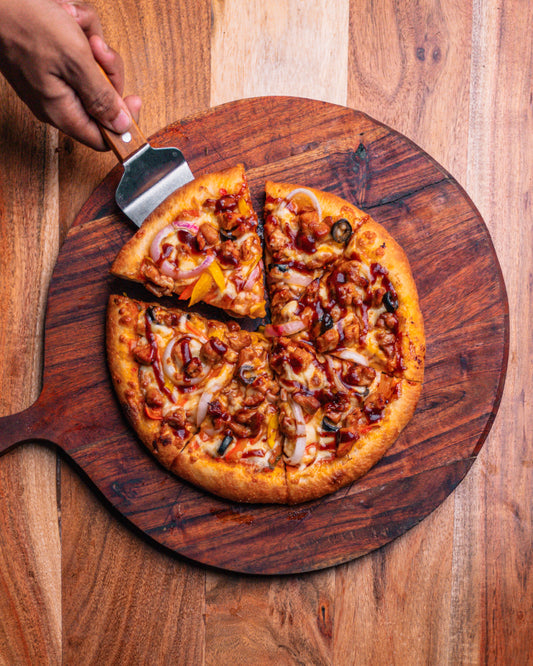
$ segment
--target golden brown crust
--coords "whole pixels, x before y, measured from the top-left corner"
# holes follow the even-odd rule
[[[421,391],[421,384],[402,380],[401,396],[389,405],[383,420],[374,428],[355,442],[350,451],[345,456],[324,461],[318,461],[301,470],[292,466],[287,466],[288,500],[290,504],[294,504],[312,500],[340,489],[362,476],[383,457],[412,417]]]
[[[196,436],[175,460],[171,469],[182,478],[209,491],[216,495],[235,501],[257,503],[275,503],[282,504],[288,501],[287,487],[284,468],[280,461],[274,468],[260,469],[246,463],[230,463],[221,458],[215,459],[198,447]]]

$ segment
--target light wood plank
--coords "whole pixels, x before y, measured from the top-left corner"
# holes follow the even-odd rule
[[[454,557],[458,561],[453,600],[453,625],[457,638],[452,655],[455,662],[500,664],[505,663],[531,663],[533,659],[533,579],[530,574],[533,533],[533,469],[531,449],[533,423],[532,396],[533,341],[530,326],[524,323],[533,321],[533,286],[531,278],[533,262],[533,232],[531,224],[533,129],[531,78],[533,51],[530,37],[533,26],[533,9],[530,4],[510,1],[503,4],[496,2],[475,2],[467,187],[489,227],[505,276],[510,308],[510,353],[506,387],[497,419],[471,475],[456,493],[456,513]]]
[[[348,0],[338,0],[334,3],[323,0],[282,0],[274,2],[235,0],[214,0],[211,46],[211,106],[241,98],[266,95],[283,95],[307,97],[345,105],[347,81]]]
[[[41,373],[42,337],[45,297],[51,269],[58,251],[57,211],[57,132],[38,123],[2,79],[0,83],[0,146],[0,170],[3,175],[0,186],[0,292],[3,296],[3,313],[0,324],[0,348],[4,351],[0,368],[0,414],[16,413],[33,402],[39,393]],[[61,647],[60,547],[56,495],[56,454],[44,447],[27,445],[8,454],[0,462],[0,531],[1,535],[0,556],[0,660],[14,664],[23,656],[28,662],[59,663]]]

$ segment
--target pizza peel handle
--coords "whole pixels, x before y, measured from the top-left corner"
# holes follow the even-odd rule
[[[103,137],[124,167],[124,173],[116,191],[115,200],[120,209],[139,227],[147,216],[170,195],[181,186],[195,178],[181,151],[175,147],[153,148],[145,138],[135,121],[133,120],[129,131],[119,135],[99,124]]]

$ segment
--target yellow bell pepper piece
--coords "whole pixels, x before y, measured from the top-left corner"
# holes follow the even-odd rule
[[[266,316],[266,312],[264,302],[255,305],[250,308],[250,315],[252,318],[259,317],[257,318]]]
[[[221,292],[223,292],[225,288],[226,284],[225,280],[224,275],[220,266],[216,260],[213,260],[207,269],[209,272],[215,283]]]
[[[250,209],[245,199],[241,197],[238,201],[238,210],[241,216],[246,216],[250,215]]]
[[[213,279],[211,275],[208,271],[204,271],[201,275],[198,280],[195,284],[192,292],[190,297],[189,306],[191,306],[203,299],[210,290],[213,285]]]
[[[276,441],[276,434],[278,430],[278,417],[277,413],[273,413],[270,417],[268,421],[267,432],[267,441],[268,445],[271,449],[275,447]]]

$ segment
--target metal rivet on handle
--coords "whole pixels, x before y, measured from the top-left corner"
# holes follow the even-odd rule
[[[125,132],[121,137],[121,138],[124,143],[128,143],[131,141],[132,137],[130,132]]]

